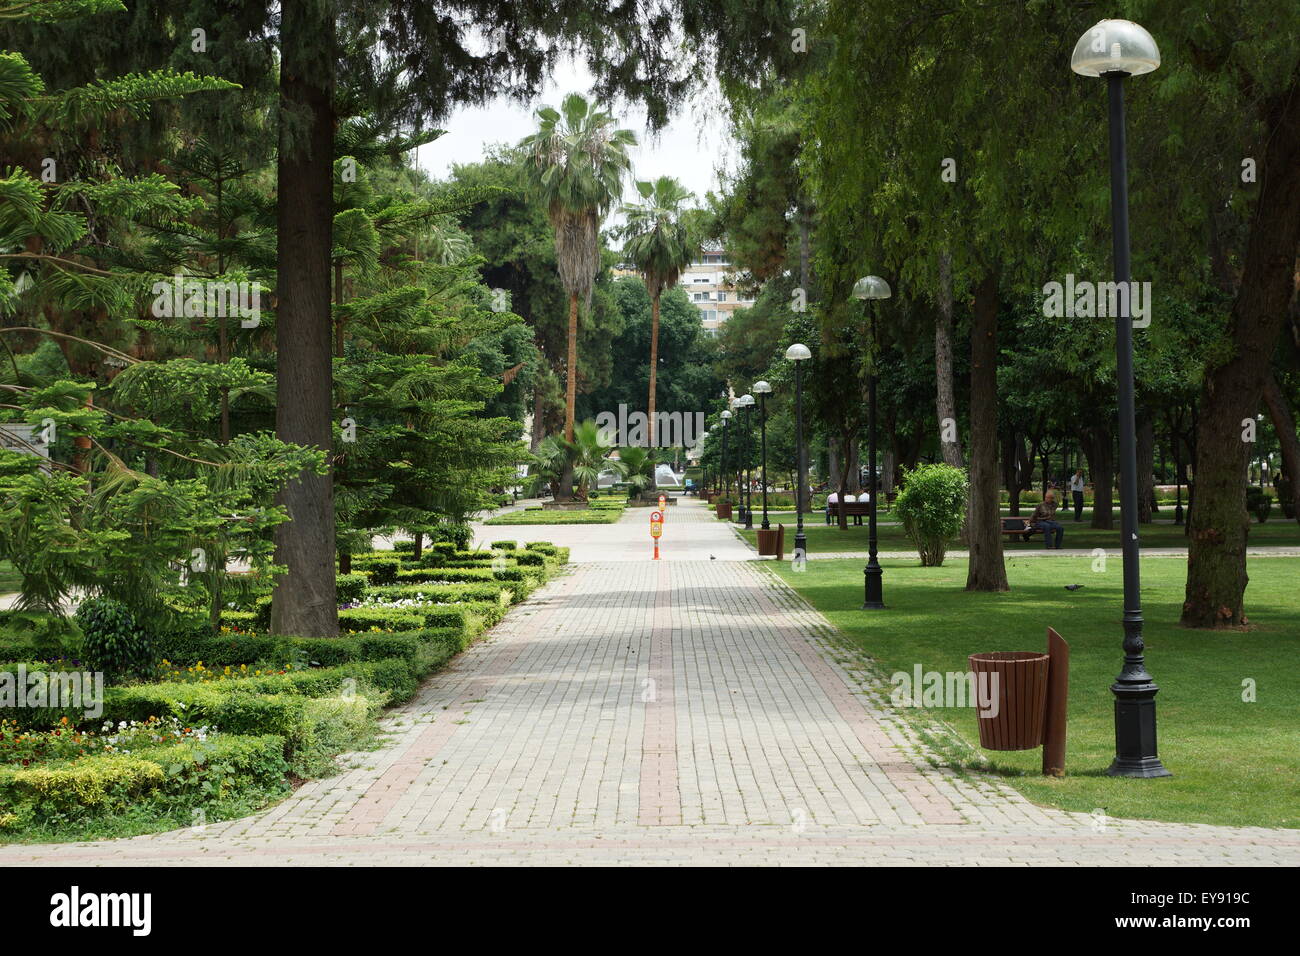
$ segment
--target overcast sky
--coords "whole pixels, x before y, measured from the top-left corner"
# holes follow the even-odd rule
[[[728,131],[717,88],[704,91],[682,110],[669,126],[652,139],[646,129],[644,110],[617,103],[611,107],[621,126],[633,130],[641,144],[631,150],[633,175],[642,181],[664,175],[674,176],[696,194],[696,204],[702,205],[706,192],[719,188],[718,167],[735,168],[735,147]],[[594,79],[582,64],[569,60],[560,63],[536,102],[525,104],[503,98],[483,107],[463,108],[440,125],[448,132],[437,140],[418,149],[416,158],[420,166],[437,178],[446,178],[453,164],[480,160],[486,147],[498,143],[515,144],[536,129],[535,109],[542,104],[558,107],[564,95],[574,90],[588,96]],[[625,184],[625,201],[633,201],[638,197],[631,179]]]

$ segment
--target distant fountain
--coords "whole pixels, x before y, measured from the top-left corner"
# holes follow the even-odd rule
[[[681,484],[669,465],[665,463],[660,463],[655,470],[655,478],[657,486],[663,487],[680,488]]]

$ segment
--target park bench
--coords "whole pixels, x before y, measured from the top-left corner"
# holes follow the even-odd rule
[[[831,523],[832,507],[842,512],[845,516],[859,518],[870,514],[870,502],[857,501],[853,502],[841,502],[827,505],[825,513],[827,525]],[[862,522],[858,521],[854,523],[860,524]]]
[[[1001,533],[1006,536],[1013,537],[1018,536],[1024,541],[1028,541],[1033,534],[1041,534],[1041,530],[1032,524],[1031,517],[1002,517],[1001,522]]]

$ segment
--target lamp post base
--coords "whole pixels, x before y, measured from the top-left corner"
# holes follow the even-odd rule
[[[1157,755],[1157,748],[1155,696],[1159,688],[1152,682],[1137,684],[1115,684],[1110,688],[1115,697],[1116,756],[1107,772],[1109,776],[1144,778],[1168,777],[1173,775],[1161,762]]]
[[[864,570],[864,603],[861,609],[868,610],[885,609],[886,606],[883,601],[883,569],[877,564],[871,563]]]

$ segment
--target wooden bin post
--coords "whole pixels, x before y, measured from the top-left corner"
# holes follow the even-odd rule
[[[1065,776],[1066,737],[1068,692],[1069,646],[1054,629],[1048,628],[1048,662],[1047,693],[1042,760],[1042,774],[1050,776]]]

